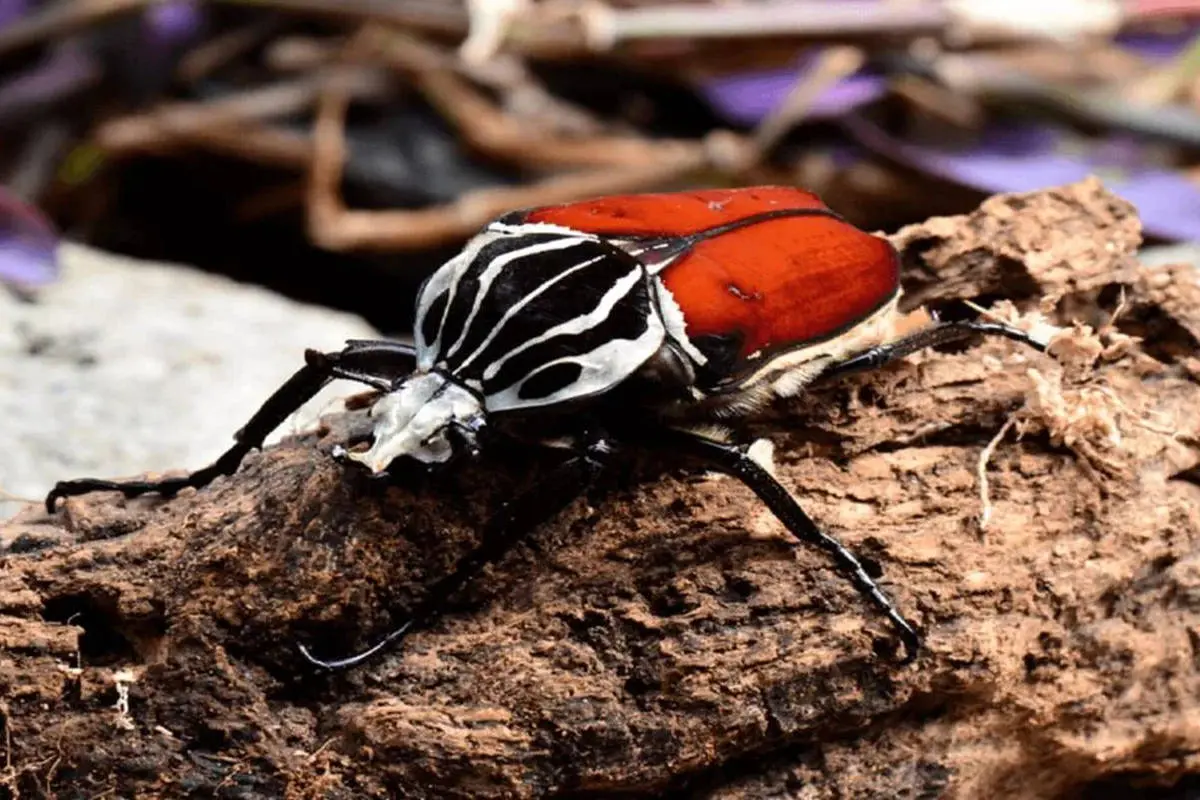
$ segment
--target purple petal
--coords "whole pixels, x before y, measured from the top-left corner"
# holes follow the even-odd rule
[[[51,224],[39,211],[0,187],[0,282],[26,288],[32,288],[50,283],[57,278],[59,269],[57,257],[58,237]]]
[[[28,8],[28,4],[27,0],[0,0],[0,29],[24,15]]]
[[[1076,140],[1049,129],[1029,125],[993,124],[970,148],[939,147],[902,140],[855,114],[843,120],[843,125],[853,138],[870,151],[936,176],[990,193],[1031,191],[1075,182],[1092,175],[1100,177],[1111,190],[1137,206],[1146,233],[1172,240],[1200,240],[1200,188],[1176,172],[1136,161],[1126,142]]]
[[[1115,37],[1116,44],[1123,49],[1141,56],[1151,61],[1166,61],[1179,55],[1191,45],[1200,33],[1200,24],[1192,23],[1182,26],[1178,29],[1169,33],[1161,32],[1150,33],[1146,32],[1133,32],[1123,33]]]
[[[204,22],[204,14],[192,0],[174,0],[170,2],[163,2],[155,4],[146,11],[143,17],[143,27],[151,44],[166,46],[188,43],[200,33]]]
[[[717,111],[732,122],[749,126],[760,121],[783,102],[799,79],[813,68],[814,58],[810,56],[801,59],[795,67],[766,71],[759,71],[709,80],[700,87],[700,91]],[[869,103],[884,95],[888,89],[885,77],[860,73],[842,80],[822,93],[808,110],[805,119],[826,119],[836,117]]]

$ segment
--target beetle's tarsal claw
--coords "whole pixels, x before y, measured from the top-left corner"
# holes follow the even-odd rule
[[[312,348],[306,348],[304,354],[305,362],[308,366],[319,369],[327,368],[333,363],[333,359],[327,354]]]
[[[913,627],[898,616],[892,620],[898,630],[898,635],[903,647],[904,653],[903,657],[898,660],[901,665],[907,665],[916,661],[923,647],[921,637]]]

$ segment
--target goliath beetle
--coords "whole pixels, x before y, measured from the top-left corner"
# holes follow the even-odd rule
[[[493,221],[425,281],[417,296],[413,345],[384,340],[354,340],[337,353],[306,352],[306,364],[268,399],[214,464],[185,476],[153,481],[70,480],[58,483],[45,500],[52,514],[58,498],[102,490],[170,495],[234,472],[245,455],[334,378],[358,382],[380,392],[369,413],[374,426],[368,449],[356,453],[340,446],[334,455],[381,476],[400,461],[444,468],[463,455],[475,455],[497,433],[572,451],[547,488],[541,486],[508,504],[487,526],[482,544],[441,580],[401,626],[359,655],[337,660],[319,660],[301,645],[308,660],[327,669],[357,664],[437,616],[449,598],[522,536],[584,493],[611,459],[615,444],[656,447],[693,457],[714,470],[734,476],[752,490],[799,541],[820,547],[898,630],[909,662],[917,655],[921,638],[850,551],[818,527],[735,429],[773,398],[795,395],[814,380],[875,368],[924,348],[980,334],[1002,336],[1041,350],[1043,344],[1011,325],[972,319],[935,322],[913,333],[899,334],[900,258],[888,241],[850,225],[809,192],[789,187],[759,187],[611,197],[511,212]]]

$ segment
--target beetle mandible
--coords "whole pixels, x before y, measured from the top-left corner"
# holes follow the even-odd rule
[[[744,482],[799,541],[821,548],[899,632],[909,662],[919,653],[920,636],[847,548],[822,531],[759,458],[737,426],[774,398],[795,395],[814,380],[872,369],[925,348],[978,335],[999,335],[1044,351],[1044,345],[1019,329],[997,322],[939,320],[915,333],[899,333],[900,258],[887,240],[855,228],[807,191],[783,185],[619,196],[510,212],[491,222],[424,282],[417,295],[413,345],[384,340],[352,340],[339,352],[306,351],[305,365],[271,396],[235,436],[235,444],[211,465],[185,476],[154,481],[71,480],[58,483],[45,500],[51,514],[59,498],[110,489],[130,497],[152,492],[170,496],[236,471],[244,456],[331,380],[346,378],[381,392],[369,411],[374,431],[366,451],[335,450],[335,456],[380,476],[402,461],[442,469],[464,455],[475,455],[498,430],[547,446],[568,448],[572,452],[550,481],[508,504],[487,526],[483,543],[437,584],[399,627],[363,653],[336,660],[318,659],[301,644],[302,654],[319,667],[335,668],[358,664],[437,616],[450,597],[533,528],[584,493],[608,463],[618,443],[681,453]]]

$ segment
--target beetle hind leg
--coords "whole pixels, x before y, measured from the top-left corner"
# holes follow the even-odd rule
[[[891,342],[875,346],[858,354],[830,365],[821,372],[819,377],[826,378],[873,370],[918,351],[935,346],[964,340],[976,335],[999,336],[1027,345],[1041,352],[1046,351],[1046,345],[1026,332],[1007,324],[974,320],[941,322]]]
[[[274,392],[235,436],[235,444],[210,465],[184,476],[152,481],[138,480],[124,481],[84,478],[58,482],[45,498],[47,513],[53,513],[58,499],[101,491],[118,491],[128,498],[150,493],[171,497],[186,488],[201,488],[221,476],[234,473],[247,453],[261,447],[266,437],[289,417],[333,380],[340,378],[366,383],[374,388],[385,388],[397,377],[410,371],[415,364],[414,349],[409,345],[388,341],[354,340],[341,351],[333,353],[306,351],[306,364]]]
[[[796,539],[819,548],[831,556],[838,567],[849,579],[858,591],[889,619],[904,644],[906,653],[903,663],[914,661],[921,646],[921,639],[914,626],[902,615],[893,602],[873,580],[853,553],[834,538],[821,530],[790,493],[753,454],[753,448],[720,441],[682,430],[669,429],[662,432],[661,440],[664,445],[690,454],[715,469],[738,479],[755,493]]]

